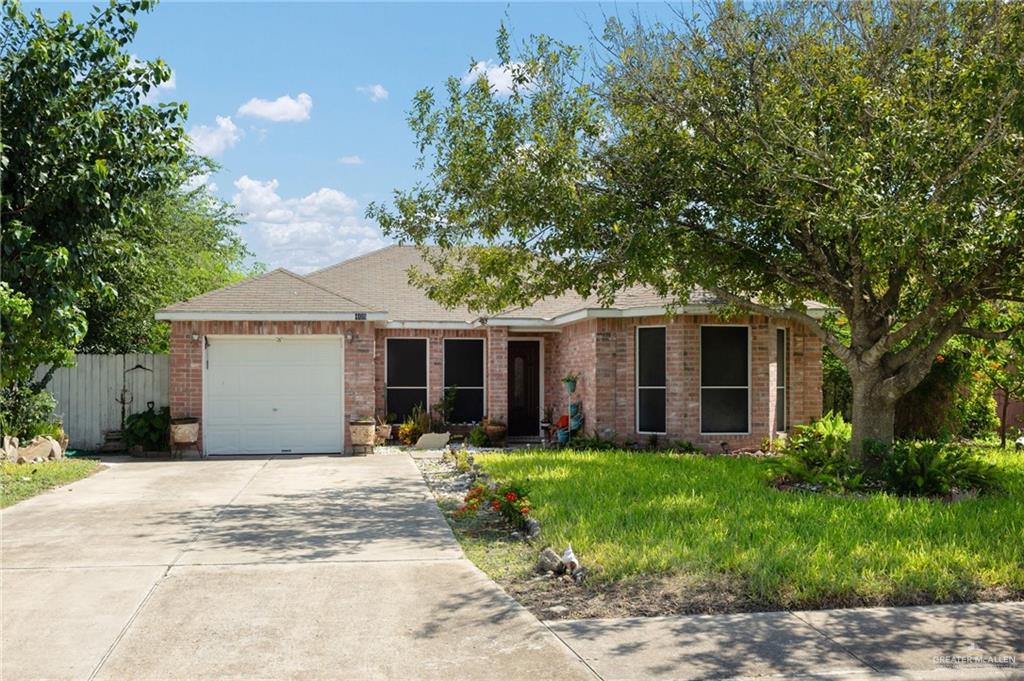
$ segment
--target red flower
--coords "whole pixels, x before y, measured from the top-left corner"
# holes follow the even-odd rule
[[[935,361],[938,363],[942,363],[945,361],[945,357],[940,354],[935,357]]]
[[[531,511],[530,510],[528,507],[524,507],[520,509],[520,512],[523,514],[527,514]]]
[[[500,501],[496,500],[492,500],[491,505],[493,510],[497,511],[500,509],[501,505]]]
[[[517,494],[513,491],[509,491],[505,496],[506,500],[510,501],[508,502],[513,502],[518,498]]]

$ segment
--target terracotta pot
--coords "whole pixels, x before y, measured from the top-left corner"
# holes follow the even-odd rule
[[[506,425],[489,424],[484,426],[484,430],[492,445],[499,445],[503,443],[505,439],[507,431]]]

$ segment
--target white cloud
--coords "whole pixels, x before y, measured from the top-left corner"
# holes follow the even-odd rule
[[[309,119],[313,103],[311,96],[306,93],[301,93],[295,98],[284,94],[273,101],[259,98],[253,98],[238,108],[237,116],[251,116],[277,122],[301,122]]]
[[[360,156],[356,155],[346,155],[338,158],[338,163],[345,165],[360,165],[364,164],[364,160]]]
[[[216,192],[218,189],[218,185],[214,182],[210,180],[210,173],[203,173],[189,178],[184,185],[186,190],[190,191],[204,186],[211,192]]]
[[[462,84],[467,85],[474,83],[481,77],[485,77],[492,91],[497,95],[506,96],[511,93],[514,85],[513,69],[521,65],[517,63],[502,65],[488,60],[475,63],[462,77]]]
[[[377,227],[365,222],[358,213],[359,203],[340,190],[324,187],[303,197],[287,198],[278,194],[279,182],[275,179],[263,181],[243,176],[233,183],[237,191],[232,199],[236,208],[253,232],[257,257],[272,267],[282,266],[301,274],[381,247],[386,243]]]
[[[234,123],[230,117],[216,116],[216,126],[212,127],[204,125],[194,126],[189,132],[194,150],[200,155],[214,157],[220,155],[227,149],[233,146],[240,140],[242,132]]]
[[[364,86],[360,86],[355,89],[360,92],[367,95],[372,102],[377,102],[387,100],[389,96],[389,91],[382,85],[378,83]]]

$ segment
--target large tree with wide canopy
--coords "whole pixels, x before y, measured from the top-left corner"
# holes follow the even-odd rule
[[[434,269],[417,276],[435,299],[493,310],[571,289],[606,296],[623,286],[642,282],[682,301],[694,285],[706,286],[738,309],[808,324],[847,368],[853,381],[854,454],[865,439],[892,441],[894,402],[923,379],[939,349],[956,334],[1004,335],[1012,330],[996,324],[974,327],[977,309],[988,301],[1020,299],[1024,280],[1024,4],[996,2],[827,2],[797,0],[749,6],[729,3],[707,8],[706,16],[681,15],[668,25],[610,20],[590,56],[545,37],[533,38],[514,56],[504,30],[499,35],[500,57],[515,86],[508,95],[481,78],[468,86],[453,76],[442,98],[429,89],[419,93],[410,116],[427,179],[397,194],[393,206],[374,205],[369,211],[391,236],[441,247],[427,252]],[[845,341],[806,311],[804,300],[827,302],[850,328]]]

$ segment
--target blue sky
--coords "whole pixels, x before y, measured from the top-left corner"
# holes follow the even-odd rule
[[[478,69],[494,66],[494,39],[500,22],[507,17],[515,40],[540,32],[583,46],[608,14],[668,16],[668,5],[528,3],[514,4],[185,3],[165,2],[139,19],[141,26],[132,51],[142,59],[162,57],[174,70],[173,86],[159,93],[160,100],[189,102],[189,126],[196,148],[214,158],[223,168],[206,180],[222,198],[234,204],[247,223],[239,230],[257,258],[271,268],[281,266],[303,273],[371,250],[387,243],[377,226],[362,216],[369,201],[387,201],[395,187],[408,187],[417,179],[416,150],[405,118],[415,91],[426,86],[440,87],[449,75],[464,76],[474,64],[484,62]],[[47,14],[68,8],[79,17],[88,13],[89,5],[50,3],[43,6]]]

